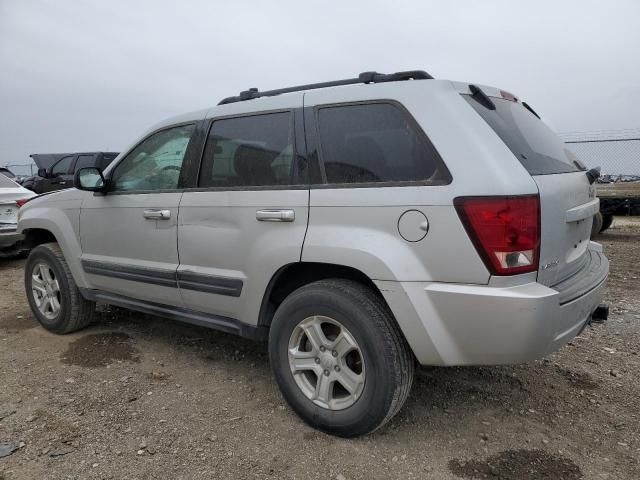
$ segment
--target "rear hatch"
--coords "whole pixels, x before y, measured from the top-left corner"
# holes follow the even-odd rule
[[[538,188],[540,197],[541,237],[538,282],[548,286],[554,286],[581,270],[589,260],[588,249],[593,215],[598,212],[599,202],[595,195],[595,188],[589,183],[584,167],[556,134],[540,120],[536,113],[525,103],[521,103],[513,95],[499,90],[482,87],[480,95],[462,95],[468,102],[493,129],[533,178]]]

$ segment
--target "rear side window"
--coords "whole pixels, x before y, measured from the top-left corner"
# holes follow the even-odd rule
[[[411,119],[408,113],[395,104],[387,103],[374,103],[325,107],[318,109],[318,117],[321,152],[327,183],[332,184],[361,184],[399,182],[412,182],[440,184],[449,183],[450,177],[439,155],[423,133]]]
[[[99,162],[97,166],[102,170],[106,169],[110,164],[117,156],[117,154],[113,153],[109,153],[111,154],[103,154],[101,159],[100,157]]]
[[[495,110],[491,110],[481,104],[469,95],[462,95],[467,101],[491,127],[507,146],[531,175],[541,175],[565,173],[579,171],[580,169],[576,163],[577,158],[555,133],[521,104],[510,100],[490,97],[495,106]]]
[[[79,155],[75,167],[75,171],[77,171],[82,168],[91,167],[95,166],[94,163],[94,155]]]
[[[217,120],[213,122],[206,144],[199,181],[199,187],[254,187],[292,185],[294,152],[293,133],[293,120],[291,112],[281,112]]]

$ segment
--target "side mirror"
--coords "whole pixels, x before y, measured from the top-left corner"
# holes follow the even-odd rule
[[[48,178],[47,168],[39,168],[37,171],[37,175],[40,177],[44,178]]]
[[[80,190],[99,192],[106,192],[106,182],[102,174],[101,170],[95,167],[85,167],[87,168],[82,168],[76,171],[74,179],[75,187]]]

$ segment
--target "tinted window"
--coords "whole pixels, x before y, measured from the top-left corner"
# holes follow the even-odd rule
[[[17,188],[19,184],[17,184],[12,180],[0,173],[0,188]]]
[[[15,178],[15,175],[9,170],[4,168],[0,168],[0,174],[1,174],[9,178]]]
[[[76,160],[75,171],[76,171],[82,168],[95,166],[94,155],[80,155],[79,154],[77,162]]]
[[[504,99],[490,98],[497,108],[493,111],[482,105],[469,95],[462,95],[468,102],[493,129],[531,175],[540,175],[573,172],[580,170],[578,166],[574,163],[577,158],[551,129],[519,103]]]
[[[148,137],[136,147],[117,165],[112,179],[113,183],[113,189],[117,191],[146,190],[168,190],[178,188],[178,182],[183,161],[194,127],[193,125],[186,125],[162,130]]]
[[[74,156],[68,156],[63,158],[59,161],[53,166],[51,171],[52,175],[67,174],[71,165]]]
[[[286,112],[217,120],[212,125],[206,145],[199,182],[199,187],[230,187],[291,185],[294,153],[292,122],[292,113]]]
[[[340,106],[320,108],[318,115],[322,158],[328,183],[367,183],[412,181],[442,183],[449,181],[449,176],[438,154],[422,133],[409,121],[408,114],[395,105],[385,103],[375,104]]]
[[[102,154],[101,158],[98,159],[98,163],[97,165],[101,170],[105,170],[110,163],[116,158],[118,154],[116,153],[104,153],[106,154]]]

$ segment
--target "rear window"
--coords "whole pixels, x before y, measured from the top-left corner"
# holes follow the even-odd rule
[[[490,110],[478,102],[471,95],[462,95],[465,99],[493,129],[531,175],[541,175],[565,173],[579,171],[580,169],[576,163],[577,158],[555,133],[521,104],[509,100],[491,97],[496,109]]]
[[[406,112],[394,104],[386,103],[376,103],[323,107],[318,110],[318,117],[322,158],[328,184],[346,184],[400,182],[413,182],[441,184],[450,182],[450,176],[436,150]]]
[[[0,188],[15,188],[19,186],[12,180],[0,173]]]

